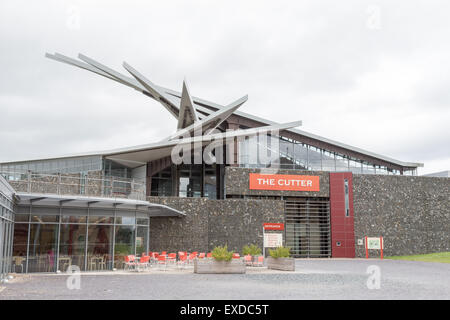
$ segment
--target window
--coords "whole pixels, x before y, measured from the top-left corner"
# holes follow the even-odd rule
[[[345,206],[345,215],[346,217],[350,217],[349,206],[349,184],[348,179],[344,179],[344,188]]]

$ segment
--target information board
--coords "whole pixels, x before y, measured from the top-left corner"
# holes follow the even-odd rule
[[[282,233],[265,233],[264,236],[264,247],[267,248],[276,248],[282,246]]]

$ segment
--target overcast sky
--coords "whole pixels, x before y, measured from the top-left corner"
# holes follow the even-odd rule
[[[82,53],[124,73],[121,63],[125,60],[156,84],[181,91],[182,81],[186,77],[193,95],[225,105],[248,93],[249,99],[239,110],[279,122],[303,120],[302,130],[403,161],[424,163],[426,167],[418,169],[420,174],[450,169],[450,3],[446,1],[270,1],[110,1],[35,1],[1,0],[0,5],[0,161],[10,161],[124,147],[154,142],[174,132],[177,122],[160,104],[134,90],[94,74],[45,58],[45,52],[57,52],[73,57]]]

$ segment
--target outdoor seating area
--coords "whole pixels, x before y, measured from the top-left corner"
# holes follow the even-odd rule
[[[150,252],[146,253],[142,253],[141,256],[131,255],[124,256],[123,267],[124,270],[135,271],[147,271],[151,268],[159,270],[167,270],[168,268],[175,269],[183,269],[193,267],[195,260],[206,260],[213,259],[211,251],[207,253],[194,251],[195,252],[180,251],[176,253],[167,253],[167,251],[157,252]],[[232,257],[233,260],[241,260],[246,266],[253,267],[264,267],[264,256],[259,256],[255,257],[248,255],[241,257],[239,253],[234,253]]]
[[[152,251],[138,255],[115,255],[114,269],[122,269],[126,271],[145,271],[151,268],[155,270],[179,269],[194,268],[194,260],[213,261],[212,252],[189,252],[185,251],[173,252],[161,251],[163,252],[150,252]],[[48,255],[38,255],[29,257],[29,267],[32,272],[54,272],[56,265],[56,260],[54,256]],[[111,257],[107,254],[103,255],[97,254],[88,254],[86,271],[106,271],[112,269]],[[245,266],[254,267],[264,267],[264,256],[254,256],[248,255],[242,256],[238,253],[233,253],[232,259],[241,261]],[[84,261],[84,257],[80,256],[74,256],[62,255],[58,257],[58,268],[62,273],[70,266]],[[18,256],[14,256],[12,260],[13,262],[12,269],[16,272],[24,272],[25,267],[26,257]]]

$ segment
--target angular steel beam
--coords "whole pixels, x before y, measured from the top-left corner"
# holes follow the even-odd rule
[[[245,96],[217,111],[212,113],[208,116],[201,120],[196,122],[185,128],[177,131],[176,133],[167,138],[167,140],[171,140],[189,136],[198,135],[197,133],[204,134],[213,130],[216,128],[224,121],[236,110],[244,103],[248,100],[248,95]]]
[[[177,129],[183,129],[199,120],[196,112],[194,108],[194,104],[191,96],[185,79],[183,82],[182,94],[180,104],[180,109]]]
[[[155,99],[160,101],[167,109],[170,112],[177,118],[179,117],[179,112],[178,107],[174,105],[170,102],[162,91],[154,84],[144,76],[135,69],[125,62],[123,62],[123,66],[140,84],[144,89],[151,93],[151,94]]]

